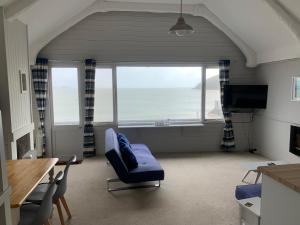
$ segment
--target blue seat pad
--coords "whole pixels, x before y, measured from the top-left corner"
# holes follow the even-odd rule
[[[143,144],[131,144],[133,153],[134,153],[138,162],[138,167],[130,171],[129,172],[128,181],[126,182],[133,182],[131,183],[140,182],[152,181],[163,180],[164,178],[164,171],[158,161],[156,160],[147,146]]]
[[[240,200],[248,198],[257,197],[261,197],[261,184],[250,184],[248,185],[242,185],[236,186],[235,194],[236,198],[236,199]]]

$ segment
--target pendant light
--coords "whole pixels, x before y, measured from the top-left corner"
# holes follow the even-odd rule
[[[170,28],[169,33],[170,34],[175,34],[177,36],[185,36],[192,35],[194,32],[194,30],[190,25],[186,24],[186,23],[183,17],[182,12],[182,4],[183,6],[182,0],[181,0],[180,7],[180,17],[178,19],[176,24]]]

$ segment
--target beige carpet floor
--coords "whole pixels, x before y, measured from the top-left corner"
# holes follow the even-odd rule
[[[247,153],[201,153],[199,154],[177,154],[159,155],[158,157],[165,172],[165,181],[163,181],[160,189],[150,189],[123,191],[115,193],[108,193],[106,190],[106,177],[114,177],[112,168],[107,166],[104,158],[99,157],[95,158],[85,159],[82,164],[72,166],[69,173],[68,188],[66,196],[73,218],[65,223],[72,225],[239,225],[239,210],[234,195],[235,186],[241,183],[241,180],[246,170],[241,167],[241,162],[252,161],[262,161],[267,159],[260,156]],[[60,225],[56,209],[52,221],[53,225]],[[56,171],[64,167],[58,166]]]

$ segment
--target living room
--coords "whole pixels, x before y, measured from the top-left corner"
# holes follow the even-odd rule
[[[274,225],[281,224],[296,225],[299,219],[294,209],[299,205],[299,164],[300,60],[300,22],[299,3],[281,0],[245,1],[232,0],[227,3],[203,0],[163,1],[80,1],[76,0],[52,1],[8,1],[0,3],[1,11],[1,80],[0,103],[5,151],[1,148],[2,188],[0,183],[0,193],[11,188],[11,194],[2,194],[0,203],[5,205],[0,224],[22,224],[22,210],[39,183],[47,181],[49,171],[52,181],[59,172],[70,166],[66,196],[58,201],[53,198],[54,208],[47,222],[51,224],[217,224],[251,224]],[[35,160],[52,160],[36,182],[16,205],[11,203],[20,192],[14,188],[11,178],[13,163],[26,161],[30,159],[33,167]],[[139,174],[139,178],[132,178],[121,149],[121,159],[127,168],[123,174],[114,158],[109,158],[108,152],[118,149],[121,144],[115,142],[121,133],[125,136],[133,153],[137,152],[137,168],[151,161],[161,174]],[[268,195],[263,192],[286,196],[286,200]],[[109,127],[113,129],[112,138],[107,137]],[[136,189],[141,185],[151,187]],[[8,175],[8,180],[4,174],[5,167]]]

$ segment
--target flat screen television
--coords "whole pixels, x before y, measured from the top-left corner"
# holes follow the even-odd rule
[[[267,101],[268,87],[267,85],[225,85],[224,88],[224,107],[227,108],[237,108],[258,109],[265,109],[267,105]]]

